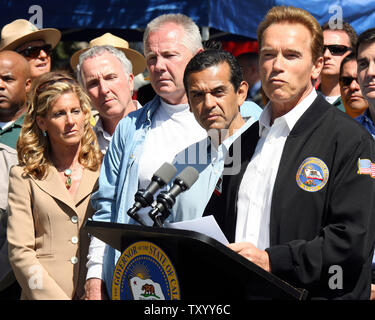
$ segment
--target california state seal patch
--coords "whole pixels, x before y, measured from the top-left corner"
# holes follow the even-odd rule
[[[296,177],[296,181],[299,187],[304,190],[310,192],[315,192],[321,190],[326,184],[328,180],[329,176],[329,170],[327,166],[321,159],[314,157],[309,157],[304,160],[300,166],[297,172]]]

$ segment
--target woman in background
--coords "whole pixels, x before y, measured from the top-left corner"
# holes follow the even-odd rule
[[[90,124],[91,113],[89,99],[75,80],[64,73],[51,72],[41,76],[34,81],[31,93],[29,106],[17,145],[19,164],[11,169],[9,187],[9,201],[8,236],[10,261],[16,277],[22,289],[21,299],[78,299],[83,297],[86,272],[86,259],[89,241],[88,234],[82,231],[82,226],[93,213],[89,200],[91,193],[95,190],[102,158],[95,135]]]

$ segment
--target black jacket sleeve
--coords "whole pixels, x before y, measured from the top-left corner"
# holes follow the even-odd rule
[[[335,173],[327,187],[324,215],[322,217],[322,224],[315,237],[309,240],[297,238],[287,242],[274,245],[265,250],[269,253],[272,273],[298,286],[306,288],[314,296],[316,291],[318,296],[351,298],[356,299],[365,298],[369,295],[368,284],[371,275],[368,271],[371,264],[375,231],[374,218],[375,170],[373,178],[370,174],[358,174],[358,159],[364,159],[375,160],[374,143],[371,138],[366,138],[359,143],[355,150],[351,150],[348,156],[336,162],[338,166]],[[305,213],[301,209],[299,214],[303,217]],[[343,273],[338,274],[338,270]]]

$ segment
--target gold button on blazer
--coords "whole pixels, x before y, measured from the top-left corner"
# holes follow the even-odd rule
[[[89,201],[92,193],[96,189],[99,170],[95,171],[84,169],[79,187],[74,197],[69,193],[55,168],[51,167],[45,180],[38,180],[23,172],[23,167],[16,166],[11,169],[9,187],[9,206],[10,210],[7,229],[9,246],[9,258],[16,277],[22,288],[21,299],[40,299],[44,300],[71,299],[78,299],[83,296],[85,279],[87,270],[86,266],[89,241],[88,235],[82,231],[83,224],[94,213]],[[79,241],[71,241],[75,236]],[[76,263],[71,263],[74,256]]]

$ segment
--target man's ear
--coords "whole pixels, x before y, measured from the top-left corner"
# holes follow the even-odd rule
[[[248,91],[249,86],[247,82],[246,81],[242,81],[237,91],[238,101],[240,107],[243,104],[246,99]]]
[[[31,78],[27,78],[25,81],[25,90],[27,94],[29,92],[31,88],[32,80]]]
[[[128,76],[128,80],[131,93],[132,92],[134,91],[134,76],[131,72]]]
[[[311,77],[312,80],[317,80],[323,68],[324,64],[324,59],[323,57],[319,57],[314,64],[312,68]]]
[[[200,49],[195,53],[197,54],[204,51],[204,49],[202,48]]]

